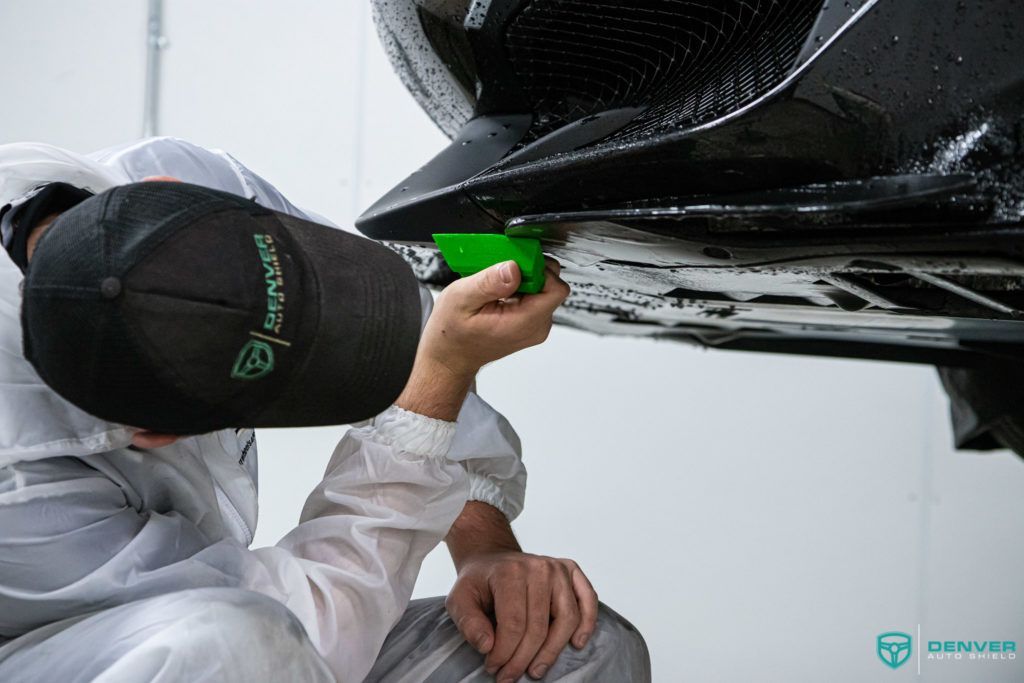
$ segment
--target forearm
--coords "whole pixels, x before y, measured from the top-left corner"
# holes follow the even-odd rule
[[[469,501],[465,505],[461,513],[452,526],[445,539],[457,571],[466,560],[483,554],[512,551],[517,552],[522,551],[508,521],[504,514],[488,504],[476,501]]]
[[[454,369],[443,363],[431,359],[420,353],[416,359],[413,370],[405,388],[395,403],[399,407],[414,413],[437,419],[453,422],[457,419],[460,409],[473,382],[475,375],[472,371]]]

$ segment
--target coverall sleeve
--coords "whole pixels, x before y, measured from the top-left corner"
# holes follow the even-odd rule
[[[468,394],[458,418],[457,429],[449,458],[463,464],[469,476],[469,500],[484,502],[498,509],[512,522],[523,510],[527,475],[526,469],[522,461],[520,441],[517,434],[507,419],[493,408],[473,391]]]
[[[314,644],[325,657],[340,681],[361,680],[369,671],[386,636],[405,611],[424,557],[444,538],[465,503],[467,492],[465,471],[447,458],[456,426],[392,407],[366,426],[350,429],[333,454],[323,481],[307,499],[298,526],[275,546],[252,551],[256,562],[248,562],[243,585],[281,600],[301,620]]]
[[[171,509],[139,509],[116,483],[88,465],[88,458],[57,458],[15,463],[0,470],[0,637],[14,637],[46,623],[151,596],[200,587],[222,586],[248,588],[279,600],[295,614],[339,681],[360,681],[370,669],[385,638],[406,607],[423,557],[443,538],[466,502],[467,484],[464,468],[447,459],[455,425],[391,407],[367,425],[349,430],[335,450],[322,483],[308,496],[299,525],[275,546],[251,551],[234,539],[208,539],[196,524]]]

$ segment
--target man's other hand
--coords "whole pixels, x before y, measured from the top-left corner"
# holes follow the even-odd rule
[[[485,656],[485,669],[496,676],[497,682],[514,681],[527,672],[533,678],[542,678],[568,643],[581,650],[597,626],[598,597],[590,582],[574,561],[534,555],[515,551],[478,555],[468,559],[459,567],[458,577],[446,601],[449,614],[467,642]]]

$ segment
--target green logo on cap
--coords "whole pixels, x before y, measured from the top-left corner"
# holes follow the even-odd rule
[[[230,375],[235,379],[256,380],[266,375],[274,369],[274,357],[273,350],[267,343],[256,340],[249,340],[241,349],[236,359]]]

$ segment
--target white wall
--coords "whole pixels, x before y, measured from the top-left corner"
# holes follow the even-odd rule
[[[914,677],[912,666],[890,672],[876,658],[873,638],[884,630],[923,631],[927,639],[1024,639],[1024,495],[1024,464],[1009,454],[958,454],[951,451],[945,400],[931,369],[910,366],[693,350],[675,344],[595,337],[559,328],[546,344],[483,370],[481,393],[510,417],[523,438],[531,479],[526,511],[514,527],[527,550],[577,558],[603,598],[647,634],[657,680],[858,681]],[[360,1],[167,0],[162,132],[225,149],[277,184],[294,201],[346,225],[370,202],[444,146],[444,140],[394,78],[373,34],[367,6]],[[0,94],[0,142],[35,139],[86,151],[136,137],[141,129],[145,16],[143,0],[3,0],[0,4]],[[317,481],[342,428],[261,431],[261,525],[256,544],[271,544],[295,523],[303,498]],[[924,662],[925,681],[1024,681],[1024,663]],[[416,592],[419,596],[444,593],[454,576],[442,547],[428,558]]]

